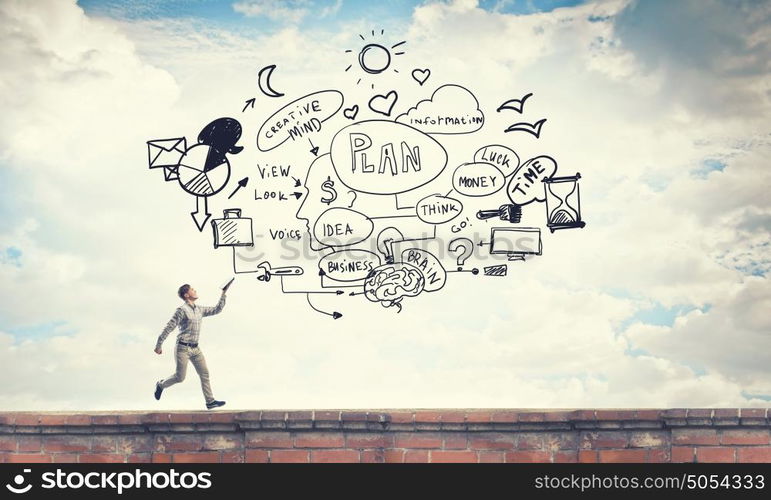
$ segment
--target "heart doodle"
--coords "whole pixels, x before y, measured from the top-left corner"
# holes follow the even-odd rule
[[[385,96],[381,95],[377,95],[371,98],[368,105],[371,110],[375,112],[386,116],[390,116],[392,110],[398,98],[396,91],[390,91]]]
[[[348,108],[344,109],[343,113],[345,117],[351,120],[355,120],[356,117],[358,113],[359,109],[358,105],[355,105],[350,108]]]
[[[414,69],[411,74],[413,79],[422,86],[429,78],[431,73],[429,69]]]

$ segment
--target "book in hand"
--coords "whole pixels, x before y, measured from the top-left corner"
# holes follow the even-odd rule
[[[225,292],[226,292],[233,282],[234,282],[235,278],[236,277],[232,277],[225,285],[222,286],[222,291]]]

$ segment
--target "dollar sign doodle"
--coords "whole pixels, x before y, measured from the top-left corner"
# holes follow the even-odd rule
[[[328,205],[337,199],[337,192],[334,188],[335,181],[334,183],[329,176],[326,181],[321,184],[321,190],[328,194],[328,196],[322,196],[320,201]]]

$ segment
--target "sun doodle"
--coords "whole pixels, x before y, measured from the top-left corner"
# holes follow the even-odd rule
[[[365,43],[358,52],[356,62],[358,66],[365,74],[374,75],[380,74],[390,69],[395,73],[399,73],[398,69],[393,68],[394,58],[406,54],[403,50],[399,48],[407,42],[403,40],[394,44],[389,47],[380,43],[376,43],[373,39],[384,36],[384,30],[381,29],[379,35],[376,35],[375,30],[371,30],[371,37],[374,41],[368,41],[364,35],[359,34],[359,38]],[[345,70],[347,72],[354,67],[354,63],[350,63]],[[348,49],[344,52],[354,54],[354,49]],[[357,81],[357,85],[361,83],[362,79],[360,76]],[[371,88],[374,88],[374,83],[371,83]]]

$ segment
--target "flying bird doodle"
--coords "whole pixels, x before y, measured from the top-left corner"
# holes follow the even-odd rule
[[[543,125],[547,120],[544,118],[532,124],[525,122],[520,122],[510,125],[504,132],[509,133],[507,132],[521,131],[526,132],[538,138],[540,137],[541,130]]]
[[[496,111],[500,112],[503,110],[512,110],[516,112],[522,114],[526,100],[531,97],[534,93],[528,93],[520,99],[512,99],[505,102],[498,107]]]

